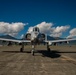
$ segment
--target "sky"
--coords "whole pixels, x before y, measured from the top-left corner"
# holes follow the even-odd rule
[[[51,36],[56,37],[66,37],[71,38],[76,37],[76,0],[0,0],[0,35],[4,34],[8,34],[16,37],[19,38],[24,34],[28,32],[31,32],[33,27],[36,26],[38,26],[39,27],[41,32],[44,33],[45,33]]]

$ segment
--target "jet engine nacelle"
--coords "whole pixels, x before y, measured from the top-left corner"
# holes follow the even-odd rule
[[[25,37],[27,40],[31,40],[31,34],[29,33],[28,32],[25,36]]]
[[[37,37],[40,42],[44,42],[45,38],[46,40],[45,34],[41,33],[43,34],[39,34],[38,37]]]
[[[44,41],[45,39],[45,34],[41,34],[41,37]]]

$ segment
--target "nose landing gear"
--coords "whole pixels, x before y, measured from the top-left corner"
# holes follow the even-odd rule
[[[32,54],[34,57],[35,45],[32,45],[31,55]]]
[[[34,57],[34,50],[31,50],[31,53]]]

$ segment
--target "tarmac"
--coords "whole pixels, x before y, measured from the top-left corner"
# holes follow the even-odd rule
[[[50,46],[51,51],[49,52],[47,51],[46,46],[40,45],[41,46],[36,46],[35,51],[36,49],[35,54],[36,55],[32,56],[30,50],[31,52],[31,46],[25,46],[25,48],[23,53],[21,53],[19,49],[20,49],[20,46],[0,46],[0,75],[76,75],[76,45],[72,46]]]

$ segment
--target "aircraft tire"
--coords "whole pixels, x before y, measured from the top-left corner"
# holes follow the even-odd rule
[[[50,52],[50,48],[48,48],[48,52]]]
[[[20,48],[20,52],[23,52],[23,50],[24,49]]]

